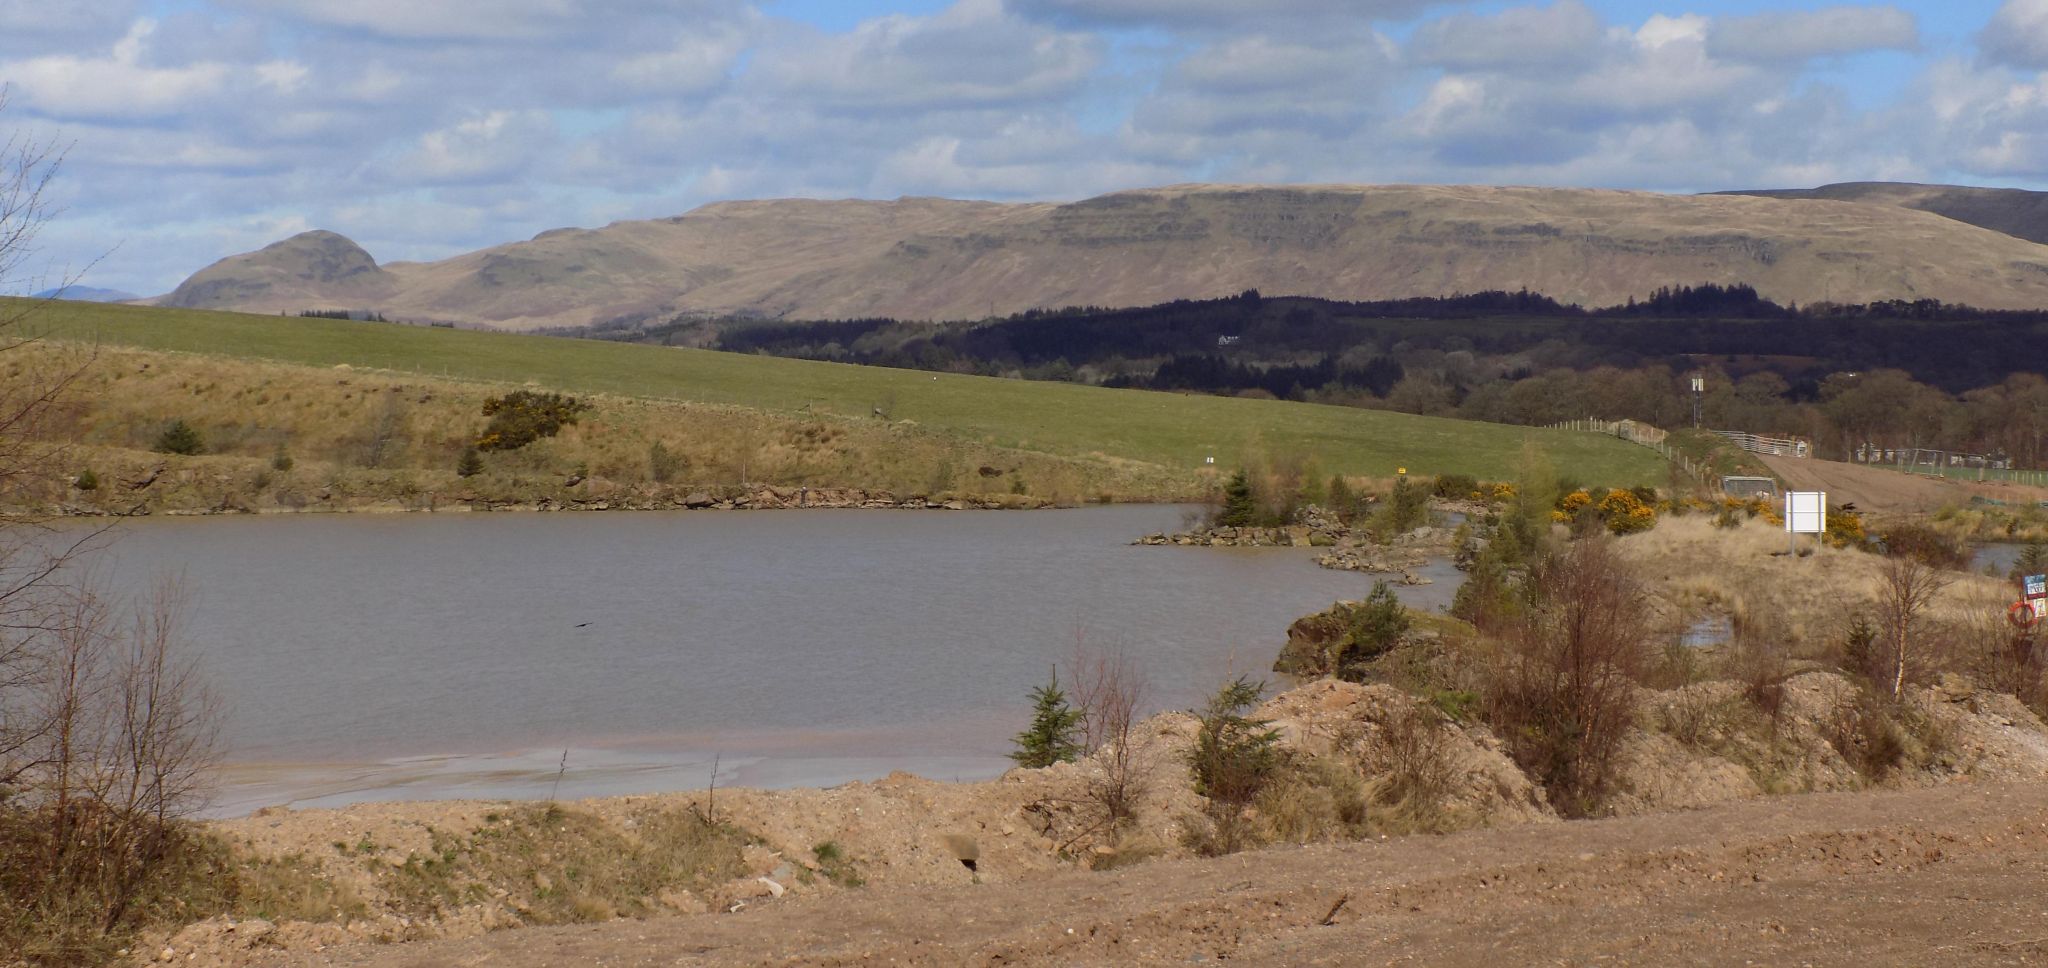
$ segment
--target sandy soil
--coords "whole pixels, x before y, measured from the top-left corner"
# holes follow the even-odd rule
[[[1933,511],[1945,505],[1967,503],[1973,495],[2008,502],[2029,502],[2048,499],[2048,490],[2011,484],[1952,481],[1835,461],[1762,456],[1762,461],[1794,490],[1826,490],[1832,503],[1851,502],[1864,511],[1889,512]]]
[[[1748,802],[1682,814],[1521,827],[1340,846],[1263,851],[1219,860],[1170,861],[1109,873],[1069,872],[1029,882],[850,892],[759,905],[746,913],[505,932],[465,940],[281,954],[256,962],[277,968],[461,965],[526,966],[581,964],[623,966],[779,964],[1197,964],[1226,960],[1258,965],[1405,964],[1498,966],[1531,964],[2040,965],[2048,952],[2048,784],[1960,785],[1906,792],[1814,795]]]

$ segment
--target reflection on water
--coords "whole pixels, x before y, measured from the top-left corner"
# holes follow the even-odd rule
[[[1306,549],[1138,548],[1129,539],[1179,525],[1178,507],[1113,507],[1023,513],[851,512],[297,516],[140,521],[126,526],[106,570],[132,588],[165,569],[182,570],[194,597],[187,626],[229,708],[226,813],[284,800],[327,803],[401,797],[547,795],[564,749],[570,750],[562,796],[702,787],[718,755],[721,784],[806,785],[878,776],[898,767],[945,779],[994,776],[1028,712],[1026,694],[1080,640],[1128,650],[1150,677],[1152,709],[1185,708],[1234,672],[1265,673],[1295,617],[1368,592],[1373,576],[1317,569]],[[1447,604],[1461,576],[1440,561],[1421,572],[1437,584],[1399,590],[1411,605],[1437,610]]]
[[[1706,648],[1724,645],[1732,641],[1734,631],[1731,617],[1723,614],[1709,614],[1694,621],[1680,634],[1679,645],[1690,648]]]

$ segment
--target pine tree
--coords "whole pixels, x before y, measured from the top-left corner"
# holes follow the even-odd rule
[[[1041,768],[1077,759],[1084,751],[1079,740],[1083,714],[1072,708],[1058,683],[1055,669],[1049,683],[1032,691],[1034,714],[1030,727],[1013,738],[1018,749],[1010,754],[1011,759],[1025,768]]]
[[[197,430],[181,419],[175,419],[165,427],[156,442],[155,449],[163,453],[183,455],[196,455],[204,452],[204,439]]]
[[[1216,525],[1224,527],[1247,527],[1253,524],[1257,513],[1256,500],[1246,471],[1239,469],[1226,483],[1224,490],[1224,505],[1216,520]]]
[[[465,448],[458,460],[456,471],[459,477],[468,478],[481,473],[484,468],[481,456],[477,448],[472,446]]]
[[[1349,523],[1355,512],[1357,502],[1354,493],[1342,475],[1333,475],[1326,488],[1326,502],[1329,509],[1342,523]]]
[[[2020,581],[2027,576],[2048,573],[2048,547],[2037,542],[2026,545],[2017,557],[2010,574],[2011,580]]]
[[[1351,609],[1348,618],[1349,627],[1336,659],[1338,677],[1350,681],[1363,681],[1367,665],[1394,647],[1411,628],[1412,622],[1389,583],[1377,580],[1370,594],[1363,603]]]

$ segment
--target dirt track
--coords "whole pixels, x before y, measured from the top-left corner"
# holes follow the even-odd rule
[[[1078,872],[969,888],[871,889],[776,903],[740,913],[505,932],[464,940],[275,955],[257,963],[280,968],[424,968],[430,966],[845,964],[1197,964],[1226,960],[1257,965],[1359,964],[1508,966],[1529,964],[2038,965],[2048,962],[2048,785],[1957,785],[1899,793],[1827,794],[1759,801],[1695,812],[1253,853],[1223,859],[1161,862],[1112,873]]]
[[[1765,456],[1761,460],[1792,489],[1827,491],[1831,503],[1853,502],[1863,511],[1891,512],[1932,511],[1948,504],[1966,503],[1974,495],[2007,502],[2031,502],[2048,498],[2048,492],[2032,487],[2005,484],[1952,481],[1835,461]]]

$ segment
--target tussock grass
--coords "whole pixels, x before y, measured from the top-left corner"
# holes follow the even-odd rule
[[[331,367],[338,364],[455,379],[534,384],[562,392],[676,401],[843,418],[868,418],[879,408],[893,419],[996,447],[1075,457],[1110,455],[1192,472],[1212,455],[1223,468],[1245,464],[1254,453],[1313,453],[1328,472],[1380,477],[1402,467],[1417,475],[1458,474],[1497,479],[1530,439],[1582,481],[1617,486],[1659,483],[1666,467],[1653,452],[1610,437],[1308,404],[1132,391],[888,369],[606,342],[233,313],[60,303],[38,310],[34,325],[51,337],[69,341]]]
[[[468,904],[499,899],[531,924],[551,924],[599,921],[654,913],[661,891],[678,888],[699,889],[737,877],[744,871],[741,849],[750,839],[734,826],[709,821],[693,810],[648,811],[634,818],[625,831],[593,815],[551,804],[534,804],[513,809],[466,836],[436,832],[430,856],[411,855],[395,868],[374,857],[363,862],[377,866],[378,883],[397,910],[422,918],[445,914]]]

